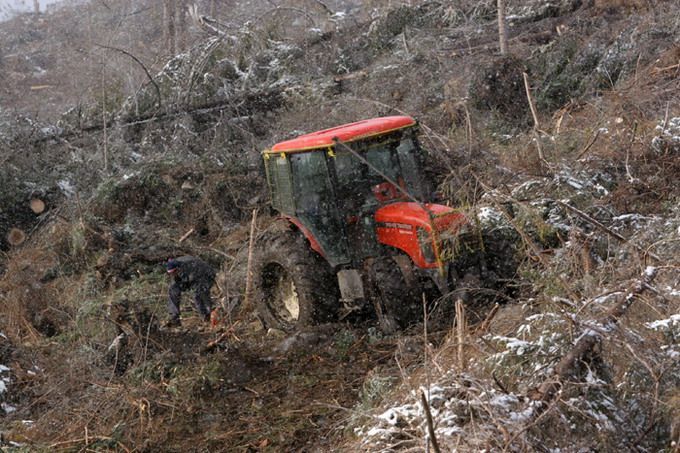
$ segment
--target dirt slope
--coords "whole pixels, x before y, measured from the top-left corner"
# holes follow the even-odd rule
[[[72,27],[83,18],[67,8],[45,18],[25,17],[0,27],[3,49],[12,49],[0,72],[7,80],[0,112],[0,429],[3,449],[84,451],[423,451],[430,435],[420,393],[425,393],[434,422],[433,434],[444,451],[672,451],[679,443],[679,402],[680,220],[678,178],[680,167],[680,10],[674,1],[516,2],[508,5],[511,56],[497,56],[495,2],[266,2],[229,2],[232,13],[193,23],[186,51],[166,58],[153,52],[162,47],[161,29],[137,25],[159,20],[145,2],[132,17],[128,2],[95,2],[87,7],[90,29]],[[259,152],[280,139],[349,121],[399,112],[418,117],[428,152],[428,172],[452,205],[462,206],[483,225],[516,240],[521,265],[512,283],[511,300],[494,309],[481,287],[465,311],[468,326],[456,327],[452,318],[384,338],[371,319],[321,326],[287,337],[279,332],[264,332],[251,310],[241,310],[251,210],[258,209],[258,235],[271,224]],[[227,313],[218,330],[199,329],[186,299],[186,327],[169,331],[159,327],[165,315],[164,259],[184,252],[199,255],[221,270],[214,295]],[[154,82],[126,54],[101,52],[78,68],[55,63],[54,52],[101,44],[93,36],[141,57]],[[45,99],[51,113],[35,117],[26,88],[42,82],[61,85]],[[18,227],[28,235],[24,243],[11,247],[6,234]],[[35,196],[47,201],[47,211],[35,214],[27,204]],[[35,72],[36,57],[46,58],[48,73]],[[526,79],[538,113],[535,119],[527,102]],[[121,33],[95,35],[113,22]],[[86,72],[80,84],[68,78]],[[223,336],[214,349],[207,343]]]

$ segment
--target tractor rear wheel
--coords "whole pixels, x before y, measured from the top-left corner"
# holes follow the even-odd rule
[[[337,314],[339,292],[336,280],[327,262],[316,253],[302,235],[292,230],[269,232],[260,242],[253,261],[253,296],[258,313],[266,328],[274,328],[286,331],[293,331],[304,326],[317,324],[334,320]]]

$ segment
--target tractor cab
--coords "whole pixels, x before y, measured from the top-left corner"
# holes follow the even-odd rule
[[[425,267],[437,267],[433,244],[420,250],[419,242],[427,241],[426,236],[442,222],[434,219],[446,214],[461,225],[464,220],[463,216],[446,207],[421,203],[433,191],[423,176],[423,155],[417,139],[417,123],[413,118],[406,116],[393,116],[362,121],[309,134],[276,144],[264,153],[265,166],[273,207],[301,229],[314,249],[334,267],[355,266],[367,257],[381,255],[386,245],[401,249]]]

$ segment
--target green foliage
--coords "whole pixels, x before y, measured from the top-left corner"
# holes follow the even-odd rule
[[[119,190],[117,179],[112,177],[110,177],[103,180],[96,188],[94,192],[94,198],[96,202],[103,202],[107,200],[115,198],[115,196]]]
[[[85,233],[85,226],[81,224],[75,224],[70,232],[69,243],[69,249],[71,257],[76,257],[83,256],[86,250],[87,243]]]
[[[228,374],[227,365],[217,357],[198,367],[192,366],[180,366],[178,365],[171,367],[166,366],[164,378],[167,379],[167,384],[166,391],[179,400],[193,400],[197,398],[205,398],[209,397],[223,386],[224,382],[224,376]]]
[[[542,81],[535,95],[537,108],[542,111],[552,111],[564,105],[569,99],[577,97],[581,94],[584,73],[595,68],[593,67],[581,68],[573,62],[579,48],[579,43],[575,37],[569,37],[555,42],[535,59],[531,61],[532,73],[536,74]]]
[[[160,383],[174,378],[178,371],[177,366],[171,363],[168,363],[161,358],[156,359],[150,359],[140,363],[136,366],[130,369],[126,374],[126,378],[131,386],[141,386],[147,383],[159,384]]]
[[[528,262],[518,268],[519,279],[529,284],[532,289],[532,294],[543,294],[546,298],[557,297],[564,295],[564,282],[560,278],[558,273],[554,270],[547,271],[540,265]]]
[[[214,358],[202,366],[198,374],[200,385],[200,394],[206,394],[216,390],[221,387],[224,381],[224,376],[227,375],[227,364],[218,358]]]
[[[507,336],[490,334],[486,336],[486,340],[496,345],[497,352],[487,357],[484,363],[488,368],[491,375],[502,376],[508,385],[514,390],[514,385],[518,384],[526,388],[541,382],[543,378],[541,371],[547,370],[551,366],[564,348],[571,345],[571,339],[564,330],[564,318],[552,312],[547,312],[528,316],[524,321],[514,332]]]
[[[558,230],[552,225],[546,222],[549,211],[549,209],[527,209],[525,205],[520,205],[515,214],[515,221],[521,226],[524,233],[528,235],[541,246],[547,248],[559,246],[559,241]]]
[[[109,83],[101,92],[95,94],[95,101],[98,105],[99,110],[101,113],[102,109],[108,113],[114,113],[118,111],[124,100],[124,90],[122,85],[122,81],[114,80]]]
[[[348,329],[344,329],[334,334],[334,342],[336,350],[341,357],[345,357],[348,353],[351,348],[357,340],[356,336],[353,331]]]
[[[162,213],[159,207],[166,206],[171,188],[163,181],[162,176],[166,163],[154,163],[144,167],[136,174],[126,179],[109,178],[101,182],[96,189],[94,195],[94,213],[109,221],[122,220],[130,212],[143,214],[152,209],[156,213]]]
[[[390,43],[394,37],[400,34],[407,25],[413,25],[420,18],[417,10],[406,6],[402,6],[388,12],[388,14],[377,21],[375,27],[371,29],[369,36],[372,47],[379,51],[390,47]]]
[[[369,344],[374,344],[385,339],[385,335],[382,331],[382,330],[374,326],[370,326],[367,331],[368,339]]]
[[[363,383],[359,397],[360,405],[363,409],[368,409],[381,402],[386,395],[393,389],[397,379],[395,376],[380,376],[376,374],[373,374],[366,379]]]

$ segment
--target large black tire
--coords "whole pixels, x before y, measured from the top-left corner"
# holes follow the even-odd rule
[[[260,241],[253,260],[253,296],[258,313],[266,328],[274,328],[286,331],[295,331],[302,327],[332,321],[336,319],[338,309],[339,291],[336,279],[328,263],[313,250],[306,239],[295,230],[267,232]]]
[[[383,257],[375,260],[373,267],[376,288],[386,320],[380,320],[383,330],[391,331],[394,327],[405,328],[422,320],[423,316],[422,303],[417,290],[408,286],[397,262],[392,257]]]
[[[506,302],[514,291],[517,279],[517,270],[521,262],[521,255],[519,251],[521,241],[517,233],[510,229],[493,229],[482,231],[480,235],[465,238],[466,244],[461,250],[461,255],[457,257],[452,275],[457,276],[464,280],[468,280],[467,286],[474,292],[470,298],[474,299],[476,305],[488,305],[495,302]],[[473,285],[469,282],[468,276],[473,276],[476,281]],[[462,287],[460,282],[453,282],[453,288]],[[478,291],[472,289],[476,286]]]
[[[514,231],[494,231],[484,232],[483,237],[487,270],[492,273],[495,289],[510,291],[516,282],[517,276],[517,271],[521,263],[522,257],[520,251],[522,244],[521,240],[518,234]]]

